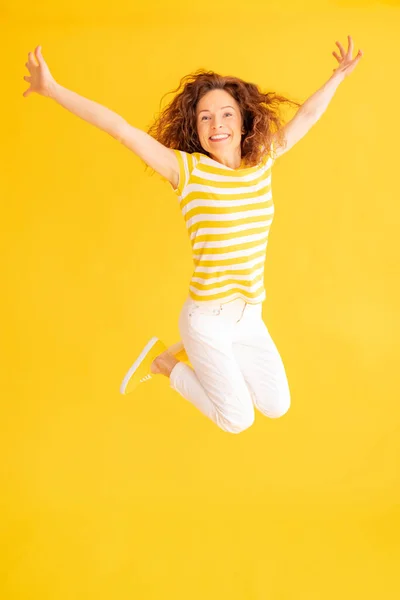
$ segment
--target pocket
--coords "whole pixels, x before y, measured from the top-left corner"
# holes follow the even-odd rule
[[[188,314],[189,318],[199,315],[206,316],[215,317],[220,315],[224,307],[221,305],[212,306],[195,303],[192,303],[189,307]]]

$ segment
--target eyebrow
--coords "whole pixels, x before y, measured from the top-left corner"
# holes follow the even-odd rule
[[[221,110],[222,110],[226,108],[233,108],[231,109],[235,110],[234,107],[228,105],[228,106],[221,107],[220,111]],[[202,112],[211,112],[207,109],[203,109],[203,110],[198,113],[200,114]]]

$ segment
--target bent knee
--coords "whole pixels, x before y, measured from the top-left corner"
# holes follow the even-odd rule
[[[289,411],[290,407],[290,401],[289,403],[278,407],[272,411],[272,413],[268,415],[271,418],[279,418],[283,416]]]
[[[291,404],[290,396],[280,399],[280,401],[261,409],[264,414],[270,418],[279,418],[285,415],[289,411]]]
[[[270,418],[279,418],[283,416],[288,412],[291,405],[290,391],[286,391],[288,392],[277,394],[273,400],[269,399],[268,401],[258,400],[256,401],[256,405],[258,409],[261,413]]]
[[[217,422],[220,428],[229,433],[237,434],[242,432],[249,428],[253,425],[255,418],[254,411],[246,413],[242,413],[238,415],[233,416],[218,414]]]

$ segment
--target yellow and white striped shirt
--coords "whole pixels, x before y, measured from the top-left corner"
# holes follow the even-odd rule
[[[274,206],[271,189],[271,169],[274,159],[266,153],[258,166],[235,169],[230,168],[201,153],[188,153],[178,150],[174,150],[179,162],[179,182],[176,191],[192,247],[195,268],[189,286],[189,295],[196,302],[226,303],[239,297],[251,304],[261,303],[266,297],[264,282],[264,267],[269,231],[274,217]]]

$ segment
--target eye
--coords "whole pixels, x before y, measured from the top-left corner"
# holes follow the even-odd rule
[[[227,115],[232,116],[232,113],[228,112],[224,113],[224,117],[225,116]],[[203,120],[208,118],[208,116],[204,115],[201,119],[202,122]]]

